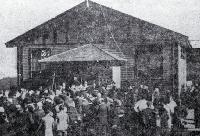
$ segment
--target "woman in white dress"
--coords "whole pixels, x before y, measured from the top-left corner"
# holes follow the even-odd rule
[[[44,120],[45,130],[45,136],[53,136],[53,130],[54,122],[53,113],[49,111],[47,111],[45,117],[42,118],[43,122]]]

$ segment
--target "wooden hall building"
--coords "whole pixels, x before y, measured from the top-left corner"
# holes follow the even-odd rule
[[[7,48],[17,47],[17,63],[18,83],[19,85],[28,80],[34,78],[34,75],[40,71],[44,70],[48,67],[49,63],[40,63],[39,60],[65,52],[72,49],[91,44],[107,52],[110,52],[127,60],[124,65],[120,65],[120,82],[127,81],[134,85],[138,83],[154,86],[161,86],[172,91],[180,92],[181,88],[184,88],[186,83],[186,49],[191,47],[187,36],[145,21],[123,13],[91,1],[87,2],[83,2],[61,14],[50,20],[40,25],[13,39],[6,43]]]

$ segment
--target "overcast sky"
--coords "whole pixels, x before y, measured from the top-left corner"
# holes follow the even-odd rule
[[[85,0],[0,0],[0,66],[0,78],[7,76],[16,76],[16,49],[10,48],[6,49],[4,43],[10,40],[32,28],[48,20],[76,5],[80,3]],[[123,12],[142,19],[153,23],[170,29],[181,33],[185,35],[189,36],[190,40],[200,40],[200,0],[93,0],[93,1]]]

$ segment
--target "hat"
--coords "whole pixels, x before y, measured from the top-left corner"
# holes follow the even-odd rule
[[[31,95],[35,92],[32,90],[30,90],[29,93]]]
[[[16,105],[16,107],[18,111],[22,110],[22,109],[21,105]]]
[[[48,97],[46,100],[46,102],[53,103],[52,99]]]
[[[58,90],[56,90],[56,95],[58,96],[62,94],[62,91]]]
[[[44,93],[48,93],[48,90],[45,90]]]
[[[19,105],[16,105],[16,107],[17,109],[21,108],[21,105],[17,104]]]
[[[67,112],[67,108],[65,106],[64,108],[64,112]]]
[[[102,97],[101,93],[97,93],[97,97],[100,98]]]
[[[2,107],[0,107],[0,113],[4,113],[5,111],[6,110]]]
[[[122,110],[119,110],[118,116],[120,117],[124,116],[124,112],[125,114],[124,110],[120,109]]]
[[[42,102],[38,102],[37,105],[39,109],[42,109],[43,103]]]

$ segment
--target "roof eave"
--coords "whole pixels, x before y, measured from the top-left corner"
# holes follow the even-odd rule
[[[13,44],[9,42],[7,42],[6,44],[5,42],[6,48],[13,48],[17,46],[16,44]]]
[[[79,3],[78,5],[76,5],[73,7],[58,15],[48,20],[43,23],[40,24],[33,28],[29,30],[14,38],[6,43],[5,43],[7,48],[14,47],[18,46],[16,45],[11,45],[13,41],[14,42],[15,42],[23,38],[24,38],[24,36],[42,27],[50,22],[55,21],[55,20],[60,18],[66,14],[68,12],[69,12],[74,9],[83,4],[85,2],[83,2]]]

